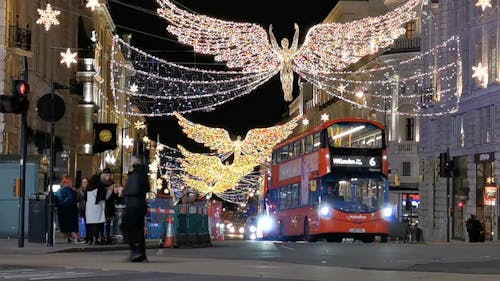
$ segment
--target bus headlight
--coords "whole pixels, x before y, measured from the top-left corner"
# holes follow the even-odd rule
[[[382,214],[385,219],[387,219],[391,218],[392,214],[393,211],[391,207],[384,207],[382,210]]]
[[[330,206],[324,205],[325,206],[321,206],[319,212],[321,216],[326,217],[327,217],[331,215],[332,208],[331,210]]]
[[[258,228],[263,231],[268,231],[272,229],[273,225],[273,219],[269,216],[266,215],[259,218],[258,223]]]

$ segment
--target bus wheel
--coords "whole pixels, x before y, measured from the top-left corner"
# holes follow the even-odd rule
[[[307,218],[306,218],[304,222],[304,229],[303,240],[309,242],[316,242],[317,240],[315,235],[311,235],[310,233],[309,222]]]
[[[374,236],[370,235],[368,236],[362,237],[360,240],[364,243],[372,243],[374,240]]]
[[[380,242],[383,243],[387,243],[388,241],[388,235],[381,235],[380,238]]]
[[[332,234],[328,234],[326,237],[327,242],[331,242],[340,243],[343,241],[343,237],[340,235]]]

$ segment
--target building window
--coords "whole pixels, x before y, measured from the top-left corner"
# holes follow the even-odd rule
[[[492,34],[489,39],[488,46],[488,71],[489,81],[490,83],[494,83],[496,81],[498,73],[497,66],[497,39],[496,34]]]
[[[402,176],[411,176],[411,162],[403,162],[403,167]]]
[[[453,116],[452,120],[453,124],[452,123],[453,129],[453,138],[455,143],[454,143],[456,147],[460,148],[465,146],[465,140],[464,119],[464,114],[460,114],[460,115]]]
[[[492,129],[491,131],[492,125],[492,120],[493,120],[492,116],[494,108],[494,106],[488,106],[480,109],[480,135],[481,143],[484,144],[491,143],[492,139]]]
[[[410,22],[409,21],[406,25],[406,39],[412,39],[416,37],[416,22],[414,21]]]
[[[474,59],[474,65],[476,66],[480,63],[482,63],[482,44],[480,40],[475,46],[474,53],[475,54]],[[473,82],[474,82],[474,88],[482,87],[481,86],[481,80],[480,82],[478,78],[475,78]]]
[[[408,141],[414,141],[415,137],[415,119],[413,118],[406,118],[405,127],[405,140]]]

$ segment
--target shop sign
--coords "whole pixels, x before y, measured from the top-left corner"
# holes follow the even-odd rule
[[[498,190],[497,186],[485,186],[484,191],[484,204],[488,206],[495,206],[496,204],[497,194],[497,190]]]
[[[475,161],[476,163],[487,162],[493,162],[495,159],[495,153],[491,152],[492,153],[487,153],[475,154]]]

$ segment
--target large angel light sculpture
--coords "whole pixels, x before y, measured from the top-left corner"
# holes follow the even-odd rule
[[[195,188],[200,192],[204,194],[217,193],[221,193],[236,186],[243,177],[253,172],[254,168],[259,165],[258,161],[255,157],[248,155],[241,156],[239,159],[231,164],[223,164],[220,158],[216,156],[214,156],[190,152],[181,146],[178,147],[184,157],[180,161],[184,170],[188,175],[183,176],[183,179],[186,185]]]
[[[281,48],[278,44],[270,26],[268,35],[265,29],[256,24],[231,22],[191,13],[176,6],[171,0],[157,0],[160,6],[157,11],[160,16],[166,19],[169,24],[167,30],[178,38],[180,42],[192,46],[196,52],[213,55],[215,60],[219,62],[225,62],[228,67],[234,69],[240,69],[245,72],[260,72],[279,71],[285,100],[291,102],[293,87],[293,71],[299,73],[318,73],[329,74],[343,69],[366,55],[376,53],[380,48],[384,48],[392,44],[394,40],[404,33],[405,29],[400,26],[416,18],[416,14],[413,10],[421,0],[410,0],[401,6],[383,15],[376,17],[369,17],[346,23],[324,23],[315,25],[307,31],[305,40],[302,46],[298,47],[298,25],[295,25],[295,34],[291,46],[285,37],[281,42]]]
[[[271,154],[272,148],[277,144],[287,138],[293,131],[302,116],[298,116],[284,124],[266,128],[258,128],[249,130],[243,140],[238,136],[236,140],[232,140],[227,130],[220,128],[213,128],[191,122],[178,113],[173,113],[178,119],[179,125],[183,128],[183,132],[190,138],[221,154],[234,154],[234,158],[233,162],[237,163],[242,155],[250,156],[255,158],[259,161],[256,166],[266,161]]]

